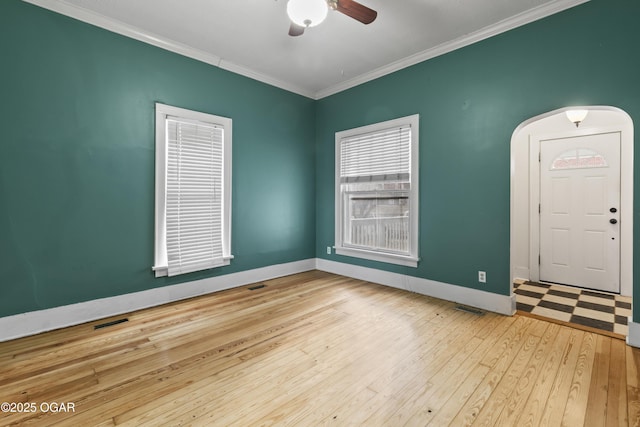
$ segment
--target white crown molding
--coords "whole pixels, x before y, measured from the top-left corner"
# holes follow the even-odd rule
[[[23,1],[107,30],[163,49],[183,56],[188,57],[243,76],[313,99],[314,95],[313,91],[307,90],[235,64],[210,53],[203,51],[150,32],[142,30],[130,25],[69,3],[62,0],[21,0]]]
[[[66,2],[63,0],[23,0],[23,1],[81,21],[107,30],[182,55],[187,56],[202,62],[219,67],[221,58],[206,52],[198,50],[188,46],[149,32],[139,29],[135,27],[116,20]]]
[[[113,19],[66,2],[62,0],[21,0],[113,32],[220,68],[253,79],[305,97],[317,100],[337,93],[430,59],[472,44],[496,35],[584,3],[590,0],[557,0],[532,9],[470,34],[427,50],[415,54],[369,72],[316,92],[291,84],[225,60],[215,55],[209,53],[140,29]]]
[[[315,99],[313,91],[304,89],[281,81],[263,74],[254,71],[250,69],[222,59],[220,62],[219,67],[226,70],[279,88],[311,99]]]
[[[415,54],[356,77],[319,91],[314,94],[314,99],[321,99],[373,80],[411,66],[464,47],[546,17],[587,2],[590,0],[558,0],[529,10],[459,38]]]

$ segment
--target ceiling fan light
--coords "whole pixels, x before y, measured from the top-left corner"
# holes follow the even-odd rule
[[[292,22],[298,25],[306,27],[312,27],[318,25],[326,18],[328,11],[326,0],[289,0],[287,7],[287,13]]]

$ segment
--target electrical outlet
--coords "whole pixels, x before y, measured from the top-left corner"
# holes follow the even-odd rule
[[[486,272],[484,271],[478,271],[478,281],[482,283],[486,283]]]
[[[332,253],[332,249],[331,246],[327,246],[327,254],[331,254]]]

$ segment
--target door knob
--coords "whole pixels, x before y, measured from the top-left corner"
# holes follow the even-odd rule
[[[612,213],[616,213],[617,211],[617,209],[613,207],[611,209],[610,207],[610,212]]]
[[[618,221],[615,219],[613,218],[608,221],[612,224],[616,224]]]

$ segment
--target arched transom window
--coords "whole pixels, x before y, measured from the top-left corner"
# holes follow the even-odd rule
[[[597,168],[608,167],[606,160],[601,154],[591,149],[580,148],[578,149],[572,149],[561,154],[552,161],[550,168],[550,170],[582,169],[585,168]]]

